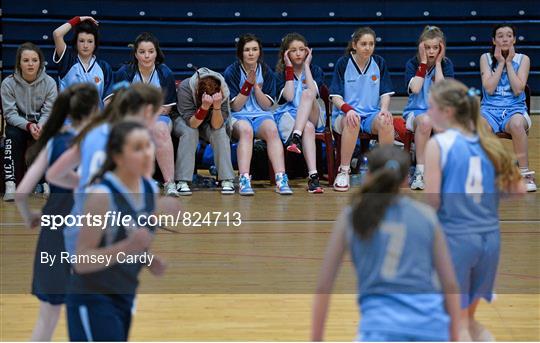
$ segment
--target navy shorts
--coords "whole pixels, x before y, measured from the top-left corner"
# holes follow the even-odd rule
[[[68,328],[70,341],[127,341],[128,339],[132,313],[130,305],[123,302],[117,302],[114,295],[73,295],[69,294],[67,298],[67,312]]]

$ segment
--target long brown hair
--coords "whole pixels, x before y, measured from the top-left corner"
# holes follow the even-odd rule
[[[280,47],[278,58],[278,61],[276,65],[276,72],[280,73],[284,71],[285,67],[284,56],[285,52],[288,50],[291,43],[296,40],[302,42],[308,48],[308,43],[304,36],[298,33],[294,32],[295,33],[289,33],[283,37]]]
[[[497,174],[498,187],[503,190],[507,189],[522,178],[513,157],[511,153],[505,149],[502,143],[486,126],[482,120],[480,112],[480,104],[478,96],[472,94],[464,84],[456,80],[450,79],[446,79],[440,81],[432,86],[431,91],[431,96],[434,102],[443,108],[451,108],[455,110],[454,120],[459,124],[465,127],[473,127],[478,134],[481,145],[491,161]]]
[[[393,146],[379,146],[368,154],[369,168],[369,177],[360,190],[358,194],[352,201],[352,221],[354,229],[361,239],[369,239],[375,231],[386,212],[387,207],[391,204],[399,192],[399,188],[403,181],[408,175],[410,163],[410,157],[402,150]]]
[[[348,45],[345,51],[345,55],[349,55],[351,52],[355,51],[354,46],[363,35],[367,34],[372,35],[374,40],[376,41],[376,34],[374,30],[369,27],[359,27],[353,34],[350,41],[349,40]]]
[[[160,90],[154,86],[140,83],[130,85],[126,83],[126,87],[116,89],[111,101],[106,107],[102,115],[97,117],[82,130],[74,140],[74,144],[79,145],[90,130],[104,123],[114,124],[118,122],[128,115],[132,115],[138,113],[143,106],[151,104],[155,111],[159,109],[163,102],[163,96]]]
[[[24,42],[26,43],[21,44],[17,50],[16,55],[15,68],[21,75],[22,76],[21,64],[21,60],[22,54],[24,51],[28,50],[36,52],[39,58],[40,62],[39,69],[37,74],[39,75],[39,73],[43,70],[45,61],[44,59],[44,55],[41,49],[33,43],[29,42]]]

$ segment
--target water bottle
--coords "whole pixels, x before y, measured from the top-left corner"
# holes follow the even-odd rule
[[[361,162],[359,170],[360,180],[361,178],[361,183],[363,183],[368,172],[368,160],[366,156],[362,156]]]

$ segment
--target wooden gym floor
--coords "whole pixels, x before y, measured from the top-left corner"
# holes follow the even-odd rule
[[[222,218],[217,227],[195,228],[171,228],[177,232],[160,231],[151,250],[167,259],[169,267],[163,279],[155,279],[145,270],[141,275],[141,285],[130,335],[130,340],[222,340],[246,341],[275,340],[300,341],[309,339],[312,296],[327,239],[337,214],[355,192],[344,194],[334,192],[328,186],[324,195],[310,195],[304,190],[305,180],[294,180],[294,196],[285,197],[275,194],[268,182],[256,182],[256,197],[225,196],[207,191],[195,192],[192,196],[179,199],[186,212],[240,211],[242,223],[239,227],[227,226]],[[500,341],[540,341],[540,203],[536,194],[530,194],[522,198],[502,200],[500,209],[502,252],[496,290],[498,299],[492,304],[480,303],[477,316]],[[0,340],[24,341],[29,339],[37,316],[38,302],[30,293],[33,255],[38,232],[25,229],[13,203],[0,202],[0,247],[0,283],[2,287],[0,298]],[[326,336],[327,340],[349,341],[354,339],[358,318],[352,265],[347,255],[338,279],[330,310]],[[540,116],[533,116],[533,126],[529,140],[531,169],[540,172],[539,126]],[[53,340],[68,340],[63,311]],[[31,205],[37,209],[43,205],[44,199],[35,196]],[[504,141],[510,149],[512,143]]]

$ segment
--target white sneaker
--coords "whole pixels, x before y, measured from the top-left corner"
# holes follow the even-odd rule
[[[521,174],[523,177],[525,181],[527,189],[527,192],[536,192],[537,190],[537,188],[534,177],[535,172],[530,170]]]
[[[335,191],[345,192],[349,190],[350,186],[350,174],[349,176],[350,171],[344,171],[340,168],[339,167],[338,173],[336,177],[334,182],[333,187]]]
[[[222,188],[221,193],[221,194],[228,195],[233,194],[235,193],[235,189],[233,181],[229,180],[222,180],[221,183]]]
[[[43,190],[43,195],[46,199],[47,198],[50,196],[50,188],[49,184],[45,182],[45,183],[42,184]]]
[[[412,182],[410,188],[413,190],[424,190],[425,186],[424,179],[424,175],[423,174],[419,172],[415,172],[413,181]]]
[[[164,184],[164,191],[166,196],[169,196],[176,197],[180,196],[179,192],[177,191],[175,182],[171,182],[173,181]]]
[[[191,189],[189,187],[188,183],[185,181],[180,181],[176,184],[176,188],[180,196],[185,196],[192,195]]]
[[[5,182],[5,193],[3,199],[4,201],[9,202],[14,201],[15,196],[16,186],[14,181],[9,181]]]

